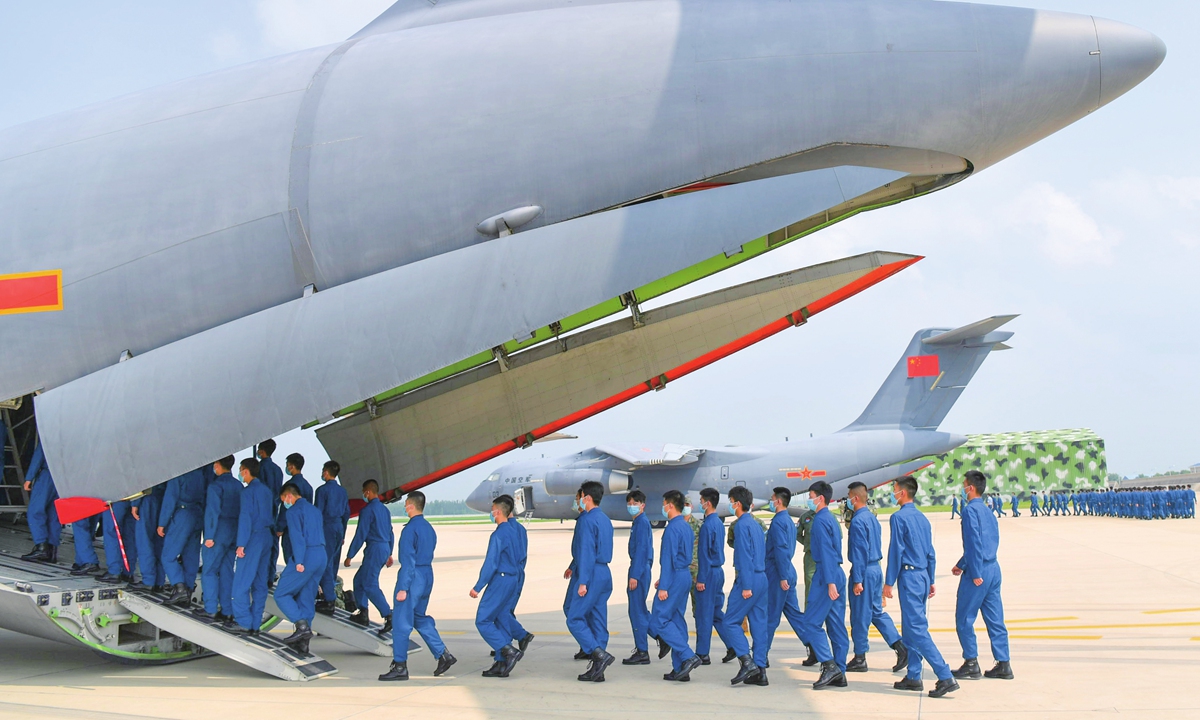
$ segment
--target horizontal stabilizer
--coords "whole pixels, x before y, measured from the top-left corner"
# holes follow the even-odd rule
[[[956,329],[936,334],[922,341],[927,345],[952,345],[972,339],[983,337],[1019,316],[1017,315],[995,316],[966,325]]]

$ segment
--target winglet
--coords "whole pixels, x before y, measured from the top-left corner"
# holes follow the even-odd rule
[[[106,511],[109,505],[106,501],[97,498],[83,497],[71,497],[59,498],[54,501],[59,522],[64,525],[93,516]]]

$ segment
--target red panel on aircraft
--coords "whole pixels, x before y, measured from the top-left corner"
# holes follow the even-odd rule
[[[0,276],[0,314],[8,314],[62,310],[62,277],[61,270],[28,273],[23,273]]]

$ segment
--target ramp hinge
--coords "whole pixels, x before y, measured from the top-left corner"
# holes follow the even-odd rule
[[[375,399],[372,397],[366,399],[365,403],[369,416],[372,420],[378,418],[378,404]]]
[[[620,299],[623,305],[630,309],[634,327],[639,328],[645,325],[643,316],[634,291],[630,291],[621,295]]]
[[[507,352],[503,346],[497,346],[492,349],[493,357],[497,362],[502,373],[509,371],[509,361]]]

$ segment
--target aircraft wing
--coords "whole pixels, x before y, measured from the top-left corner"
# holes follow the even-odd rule
[[[639,444],[625,443],[596,446],[595,450],[626,463],[633,469],[660,466],[679,466],[695,463],[704,452],[702,448],[676,444]]]

